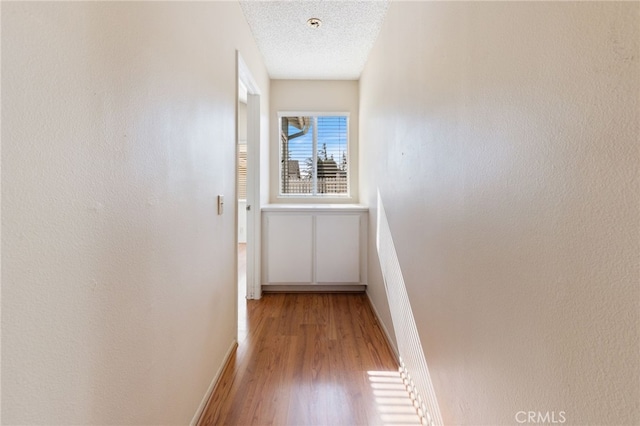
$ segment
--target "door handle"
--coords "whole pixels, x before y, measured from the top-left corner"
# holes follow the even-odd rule
[[[247,205],[246,208],[247,211],[250,211],[251,210],[251,206],[249,205]]]

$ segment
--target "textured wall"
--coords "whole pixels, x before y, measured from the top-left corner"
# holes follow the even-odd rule
[[[356,160],[351,162],[349,171],[351,198],[325,198],[326,202],[347,203],[357,203],[359,199],[358,182],[359,171],[357,159],[359,155],[358,146],[359,113],[358,82],[350,80],[272,80],[270,92],[271,129],[270,156],[270,199],[271,203],[286,202],[317,202],[317,200],[305,198],[296,199],[292,198],[278,199],[279,189],[279,164],[280,140],[278,118],[278,112],[286,111],[293,112],[299,111],[306,112],[349,112],[349,141],[350,147],[349,154],[350,158]]]
[[[639,129],[639,3],[519,3],[393,3],[360,82],[361,200],[375,208],[376,188],[380,190],[445,424],[516,424],[517,411],[535,411],[572,424],[640,424],[639,305]],[[386,303],[374,258],[370,270],[370,291],[377,306]]]
[[[266,95],[269,80],[237,3],[9,3],[2,3],[2,339],[2,415],[6,424],[188,424],[235,337],[234,278],[235,203],[229,201],[224,216],[216,215],[216,194],[234,198],[236,80],[235,49],[239,48]],[[267,121],[268,101],[265,96],[263,110]]]

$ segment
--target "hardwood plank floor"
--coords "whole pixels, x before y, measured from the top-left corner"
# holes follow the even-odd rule
[[[262,300],[246,300],[247,318],[247,332],[224,372],[200,420],[199,425],[415,425],[421,424],[398,372],[398,366],[364,294],[295,294],[265,294]]]

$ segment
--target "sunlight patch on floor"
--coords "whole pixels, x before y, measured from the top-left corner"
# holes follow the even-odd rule
[[[416,408],[413,404],[408,391],[404,383],[399,371],[368,371],[368,378],[375,397],[376,406],[385,426],[405,426],[412,425],[416,426],[421,424]]]

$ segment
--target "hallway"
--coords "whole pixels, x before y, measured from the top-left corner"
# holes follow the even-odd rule
[[[397,369],[397,364],[364,294],[265,294],[261,300],[246,300],[248,331],[244,339],[241,334],[238,349],[232,357],[200,421],[199,425],[261,425],[265,424],[292,425],[418,425],[419,421]]]
[[[317,1],[263,2],[245,0],[182,2],[2,2],[2,194],[1,374],[0,425],[189,425],[204,424],[263,425],[403,424],[402,406],[393,399],[401,394],[396,362],[400,359],[434,425],[506,425],[528,420],[564,419],[568,425],[640,425],[640,169],[640,2],[549,2]],[[248,216],[250,298],[285,285],[360,285],[366,294],[268,294],[258,300],[237,302],[238,185],[237,162],[243,144],[247,147]],[[318,171],[326,166],[340,179],[346,171],[348,193],[318,193]],[[346,116],[346,144],[323,131],[319,117]],[[320,212],[340,217],[352,205],[363,211],[357,240],[355,220],[318,220]],[[282,128],[293,117],[309,118],[305,138]],[[311,184],[310,193],[291,194],[282,184],[304,178]],[[358,52],[339,60],[338,47],[356,47]],[[345,269],[341,279],[316,275]],[[308,154],[288,158],[298,146]],[[362,19],[377,11],[379,20]]]

